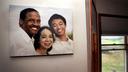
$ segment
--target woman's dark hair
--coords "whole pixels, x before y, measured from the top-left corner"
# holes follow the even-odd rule
[[[50,18],[48,22],[49,26],[52,27],[52,21],[55,19],[61,19],[64,23],[66,26],[66,19],[61,15],[57,14],[53,14]]]
[[[40,42],[39,44],[41,33],[44,29],[48,29],[52,34],[53,40],[54,43],[55,39],[54,34],[51,28],[47,26],[42,26],[44,27],[41,27],[37,33],[36,35],[35,33],[34,40],[35,38],[34,44],[35,50],[39,48],[40,46]],[[52,45],[51,47],[47,49],[47,55],[48,53],[52,48]]]

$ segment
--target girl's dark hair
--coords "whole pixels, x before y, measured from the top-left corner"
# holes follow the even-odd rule
[[[39,44],[41,33],[44,29],[48,29],[52,34],[53,40],[54,43],[55,39],[54,34],[51,28],[46,26],[42,26],[44,27],[41,27],[37,33],[36,35],[35,33],[34,40],[35,38],[34,43],[35,50],[39,48],[40,46],[40,42]],[[51,47],[47,49],[47,55],[48,53],[52,48],[52,45]]]
[[[64,23],[66,26],[66,19],[61,15],[57,14],[53,14],[50,18],[48,22],[49,26],[52,27],[52,21],[55,19],[61,19]]]

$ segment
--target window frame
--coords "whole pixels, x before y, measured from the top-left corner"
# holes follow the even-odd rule
[[[97,16],[97,30],[98,28],[97,35],[98,35],[97,39],[97,43],[98,43],[100,44],[96,46],[100,46],[97,48],[100,48],[95,50],[97,50],[96,53],[99,57],[100,60],[96,62],[98,63],[97,66],[99,66],[100,69],[99,72],[102,72],[102,68],[100,67],[102,67],[101,60],[101,45],[102,47],[101,42],[101,36],[109,36],[107,35],[112,36],[116,36],[114,35],[119,36],[125,36],[125,45],[126,55],[126,59],[128,59],[128,34],[102,34],[101,21],[101,17],[112,17],[123,18],[125,18],[123,19],[128,18],[128,16],[119,15],[107,14],[102,13],[98,13]],[[126,71],[127,72],[128,72],[128,60],[126,60],[126,69],[125,67]],[[98,60],[98,59],[97,58],[97,60]],[[99,61],[100,61],[100,62],[99,63]]]
[[[125,68],[124,69],[125,69],[125,72],[128,72],[128,60],[127,59],[128,58],[128,41],[127,40],[128,40],[128,36],[124,35],[124,44],[101,44],[101,57],[102,57],[102,51],[115,51],[116,50],[120,51],[122,50],[125,51]],[[106,49],[106,50],[104,50],[102,49],[102,46],[117,46],[117,45],[123,45],[124,46],[124,49],[117,49],[115,48],[115,49]],[[101,71],[102,71],[102,61],[101,61]],[[110,37],[111,35],[109,35]],[[101,39],[102,40],[102,38]],[[107,35],[108,36],[108,35]],[[117,35],[116,35],[117,36]],[[101,59],[102,60],[102,59]]]

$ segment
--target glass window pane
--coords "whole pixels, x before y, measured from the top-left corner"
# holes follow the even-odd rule
[[[124,36],[101,36],[101,44],[124,44]]]
[[[125,72],[125,51],[121,50],[117,50],[119,51],[102,51],[102,72]]]
[[[124,49],[124,46],[122,45],[115,45],[113,46],[102,46],[102,50],[115,49]]]

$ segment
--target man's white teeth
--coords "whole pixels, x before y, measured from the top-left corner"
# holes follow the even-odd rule
[[[61,30],[58,30],[58,32],[61,32]]]
[[[37,30],[37,28],[33,27],[32,28],[33,30]]]

